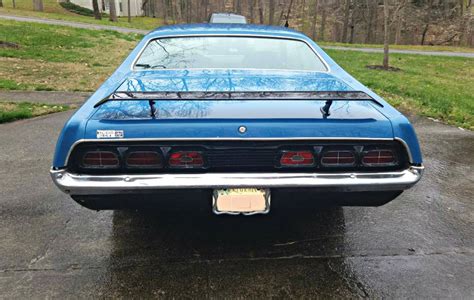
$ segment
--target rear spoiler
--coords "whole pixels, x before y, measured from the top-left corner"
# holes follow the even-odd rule
[[[115,92],[100,101],[93,106],[95,108],[109,101],[139,100],[160,101],[167,101],[171,100],[175,101],[184,100],[188,101],[191,100],[203,101],[212,100],[303,100],[326,101],[325,105],[321,107],[321,111],[325,116],[329,116],[329,109],[333,101],[370,101],[382,107],[383,105],[365,92],[357,91],[313,91],[291,92],[275,92],[270,92]]]

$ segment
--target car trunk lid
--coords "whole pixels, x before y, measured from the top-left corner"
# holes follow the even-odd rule
[[[151,116],[150,100],[128,99],[117,99],[101,104],[88,122],[85,138],[90,139],[97,138],[97,130],[112,130],[123,131],[123,138],[184,138],[344,138],[393,138],[391,123],[376,107],[372,101],[334,101],[331,107],[329,117],[320,112],[326,101],[298,99],[262,99],[258,97],[251,99],[175,99],[171,98],[154,98],[154,116]],[[122,83],[117,92],[142,93],[165,92],[179,93],[184,92],[273,92],[284,91],[288,93],[307,91],[353,91],[351,87],[343,81],[327,73],[307,72],[264,72],[221,70],[212,71],[179,71],[137,72]],[[239,131],[239,127],[245,127],[245,132]]]

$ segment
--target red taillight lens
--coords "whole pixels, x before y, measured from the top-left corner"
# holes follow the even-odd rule
[[[281,166],[313,166],[314,164],[314,156],[312,152],[308,151],[286,151],[288,152],[283,152],[281,156],[280,161]]]
[[[115,168],[119,166],[119,159],[117,154],[113,152],[109,151],[88,151],[83,157],[82,163],[84,167],[93,168]]]
[[[162,161],[161,156],[158,152],[152,151],[134,151],[130,153],[128,153],[126,161],[127,167],[138,167],[157,168],[162,167]]]
[[[324,152],[321,158],[321,164],[324,166],[332,167],[345,166],[351,166],[355,165],[356,160],[355,155],[353,151],[345,150],[332,150]]]
[[[365,166],[386,166],[395,165],[396,163],[396,158],[392,150],[387,150],[384,149],[380,150],[371,150],[364,152],[362,160],[362,164]]]
[[[184,168],[196,168],[203,167],[204,165],[204,159],[202,153],[197,151],[177,151],[179,152],[174,152],[170,154],[169,161],[169,167]]]

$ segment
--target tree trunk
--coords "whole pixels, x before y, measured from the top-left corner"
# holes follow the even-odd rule
[[[292,4],[293,6],[293,0],[291,0],[289,5],[288,8],[286,16],[285,27],[289,27],[289,22],[291,14]]]
[[[321,12],[322,14],[320,28],[319,36],[319,40],[324,41],[325,37],[325,32],[327,16],[326,8],[325,7],[321,7]]]
[[[12,0],[12,4],[13,8],[16,8],[16,1],[14,0]]]
[[[384,8],[384,53],[383,64],[383,68],[387,70],[389,69],[389,31],[389,8],[388,4],[389,0],[384,0],[383,5],[384,5],[383,10]]]
[[[352,44],[354,43],[355,28],[355,24],[351,24],[350,28],[350,32],[349,43]]]
[[[98,0],[92,0],[93,9],[94,17],[97,20],[101,20],[101,14],[99,9]]]
[[[233,0],[235,1],[236,11],[239,14],[243,13],[242,12],[242,5],[241,0]]]
[[[426,37],[426,35],[429,29],[429,25],[431,24],[427,23],[429,24],[426,24],[422,34],[421,45],[424,45]]]
[[[274,24],[275,5],[275,0],[270,0],[269,3],[269,24],[272,25]]]
[[[174,11],[176,15],[177,23],[181,23],[182,21],[182,11],[181,0],[177,0],[175,3],[175,7]]]
[[[257,0],[258,2],[259,9],[257,10],[259,10],[259,14],[260,24],[264,24],[264,11],[263,0]]]
[[[191,1],[184,0],[186,1],[182,2],[184,3],[184,7],[183,8],[185,13],[185,17],[186,23],[190,23],[191,19],[190,21],[190,9]]]
[[[314,5],[313,17],[312,24],[312,39],[315,40],[316,40],[317,36],[317,32],[316,31],[317,27],[317,23],[318,7],[318,0],[315,0]]]
[[[109,20],[113,22],[117,22],[117,16],[115,4],[115,0],[109,0]]]
[[[41,0],[33,0],[33,7],[34,11],[41,11],[42,13],[43,9],[43,1]]]
[[[366,1],[367,11],[367,32],[365,40],[365,43],[371,43],[373,40],[373,28],[372,30],[373,25],[374,11],[372,3],[372,0],[368,0]]]
[[[355,29],[356,24],[354,18],[355,11],[356,7],[354,7],[350,12],[349,23],[349,27],[350,31],[349,36],[349,42],[351,45],[354,41]]]
[[[399,16],[397,21],[395,37],[395,44],[397,44],[397,45],[401,43],[401,34],[403,22],[403,18],[400,16]]]
[[[167,4],[167,0],[162,0],[162,7],[161,5],[163,20],[163,24],[167,25],[168,23],[168,15]]]
[[[132,1],[128,0],[127,1],[127,10],[128,18],[128,22],[131,23],[131,6],[130,8],[131,3],[130,2]]]
[[[0,0],[0,7],[3,7],[3,3],[2,0]]]
[[[176,14],[174,3],[174,0],[168,0],[170,1],[169,5],[171,16],[173,23],[174,24],[176,24],[177,23]]]
[[[209,0],[204,0],[201,2],[202,16],[200,22],[207,20],[209,16],[208,15],[209,4]]]
[[[252,2],[249,2],[250,19],[250,23],[255,23],[255,9],[257,0],[249,0]]]
[[[344,18],[343,22],[343,26],[342,35],[340,41],[344,43],[345,42],[347,42],[347,35],[349,23],[350,9],[351,0],[345,0]]]

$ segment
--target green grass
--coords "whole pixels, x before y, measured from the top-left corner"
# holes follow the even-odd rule
[[[39,12],[33,11],[33,0],[16,0],[16,8],[13,9],[11,0],[3,0],[4,7],[0,9],[0,13],[23,16],[27,16],[43,18],[78,22],[94,24],[117,26],[131,28],[150,30],[162,25],[162,21],[160,18],[144,17],[133,17],[130,24],[127,17],[122,17],[118,18],[118,22],[112,22],[105,18],[101,20],[96,20],[92,17],[72,13],[64,8],[55,0],[43,0],[44,8],[44,12]]]
[[[447,123],[474,130],[474,59],[465,58],[396,54],[391,54],[391,65],[400,68],[399,72],[366,69],[366,65],[381,65],[383,54],[366,53],[350,51],[328,50],[328,54],[332,57],[347,71],[364,84],[378,93],[395,106],[402,109],[408,109],[424,115],[442,120]]]
[[[91,91],[97,88],[113,71],[123,59],[143,36],[135,34],[126,34],[105,30],[90,30],[61,26],[10,21],[0,19],[0,39],[18,44],[20,48],[0,48],[0,89],[17,90],[70,90]]]
[[[62,106],[45,104],[23,102],[19,103],[9,102],[0,102],[0,123],[4,123],[13,121],[23,119],[64,111],[68,110],[70,107],[63,105]]]
[[[0,57],[24,58],[37,59],[52,62],[90,62],[91,49],[93,50],[98,48],[105,49],[109,47],[113,47],[116,42],[121,40],[126,41],[138,41],[142,36],[135,34],[125,34],[114,31],[98,30],[89,30],[59,26],[0,20],[0,40],[16,43],[21,47],[19,49],[11,48],[0,48]]]
[[[390,49],[405,50],[424,51],[457,52],[474,53],[474,48],[463,47],[449,46],[436,46],[422,45],[424,46],[418,45],[390,45]],[[329,46],[333,46],[353,48],[370,48],[383,49],[384,46],[380,44],[355,44],[332,42],[316,42],[322,47]]]

